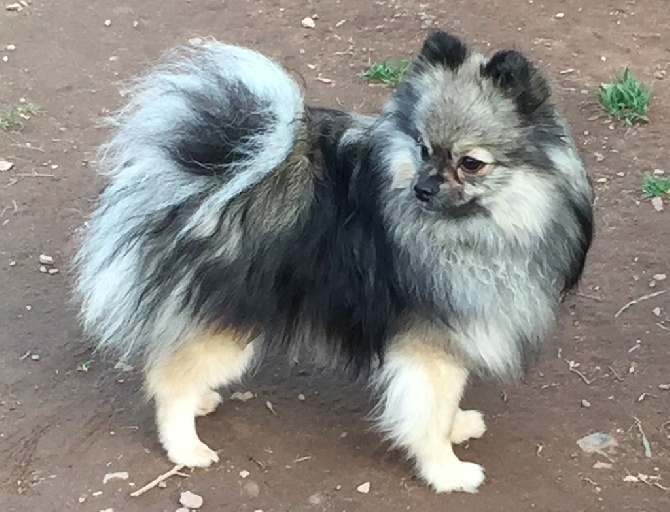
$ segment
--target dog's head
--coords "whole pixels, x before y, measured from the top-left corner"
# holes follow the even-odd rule
[[[441,31],[429,36],[385,110],[384,117],[392,127],[388,132],[387,150],[384,157],[395,187],[407,189],[425,212],[450,219],[478,216],[493,217],[505,230],[540,230],[543,212],[552,200],[556,187],[576,188],[579,194],[588,196],[586,175],[568,132],[551,103],[550,89],[544,76],[529,60],[517,51],[502,50],[488,58],[472,49],[458,38]]]

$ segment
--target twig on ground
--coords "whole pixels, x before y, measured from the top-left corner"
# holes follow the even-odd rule
[[[622,313],[634,305],[638,304],[643,301],[648,300],[663,294],[669,290],[664,290],[656,292],[650,294],[644,295],[636,299],[632,300],[626,304],[615,313],[614,318],[618,318]]]
[[[611,365],[607,367],[610,370],[614,377],[618,382],[622,382],[624,381],[622,377],[618,374],[614,368]]]
[[[55,175],[54,174],[34,173],[17,173],[16,176],[23,177],[44,178],[52,177],[51,178],[55,177]]]
[[[581,371],[577,370],[574,366],[570,365],[569,367],[569,371],[574,373],[578,375],[587,385],[591,385],[596,379],[596,377],[593,377],[595,378],[589,380]]]
[[[130,494],[131,497],[137,497],[158,486],[162,482],[175,475],[185,477],[189,476],[180,471],[185,467],[182,465],[176,465],[175,467],[163,474],[159,476],[141,488],[135,491]]]
[[[652,458],[652,453],[651,446],[644,432],[642,427],[642,423],[640,419],[636,417],[634,417],[635,424],[640,434],[646,458]]]
[[[45,154],[45,150],[43,148],[30,145],[26,144],[16,143],[11,144],[12,147],[16,147],[24,149],[28,149],[38,151]]]
[[[590,299],[599,302],[604,302],[604,299],[600,297],[593,295],[578,292],[575,294],[579,297]]]

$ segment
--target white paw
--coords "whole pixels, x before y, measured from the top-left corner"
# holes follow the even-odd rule
[[[468,462],[464,462],[455,458],[444,464],[438,465],[431,465],[421,468],[421,475],[427,483],[433,487],[437,493],[444,493],[458,491],[472,493],[477,492],[478,488],[485,480],[485,475],[484,468],[480,465]]]
[[[482,437],[486,431],[486,426],[483,414],[476,410],[458,410],[455,417],[450,438],[452,443],[459,444],[463,443],[469,439]]]
[[[198,440],[197,443],[181,446],[172,447],[167,449],[169,459],[175,464],[182,465],[189,467],[205,467],[209,466],[213,463],[218,462],[219,458],[215,452],[205,444]]]
[[[200,402],[196,410],[195,415],[198,416],[204,416],[209,414],[215,411],[218,406],[223,400],[221,395],[217,392],[213,390],[209,390],[203,397]]]

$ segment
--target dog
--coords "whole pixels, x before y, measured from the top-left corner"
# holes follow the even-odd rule
[[[365,377],[380,400],[373,412],[380,431],[414,462],[418,476],[437,492],[475,492],[486,478],[482,466],[456,458],[452,445],[483,436],[486,428],[481,412],[458,407],[471,374],[510,379],[523,374],[551,330],[562,297],[578,285],[593,236],[593,188],[568,127],[552,102],[550,88],[544,74],[518,51],[501,50],[486,58],[458,36],[440,30],[427,36],[399,85],[377,115],[369,116],[306,105],[300,87],[278,63],[249,48],[208,40],[170,52],[131,86],[126,104],[112,119],[113,133],[100,150],[98,170],[108,177],[77,252],[75,294],[80,305],[83,332],[124,359],[142,360],[147,398],[154,400],[159,438],[171,462],[201,468],[217,461],[218,455],[198,438],[195,417],[212,413],[223,399],[216,390],[241,378],[271,350],[288,355],[309,354],[317,361]]]

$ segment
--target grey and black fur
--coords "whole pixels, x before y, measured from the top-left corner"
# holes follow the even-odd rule
[[[217,460],[217,454],[198,440],[193,417],[213,411],[221,399],[214,389],[242,376],[259,354],[271,349],[292,353],[305,350],[370,378],[380,395],[378,425],[414,459],[419,474],[438,491],[475,491],[484,479],[482,467],[456,459],[450,445],[485,433],[481,413],[457,408],[470,371],[504,376],[517,374],[547,335],[562,295],[577,285],[592,238],[592,208],[590,183],[566,125],[550,101],[549,87],[540,72],[520,53],[504,50],[487,59],[454,36],[441,31],[429,36],[396,92],[376,117],[305,106],[299,88],[278,65],[252,50],[211,41],[172,53],[132,88],[129,104],[116,117],[116,132],[101,151],[100,169],[111,177],[90,222],[76,261],[79,274],[77,288],[85,331],[125,358],[140,357],[144,363],[148,394],[156,400],[159,436],[173,462],[200,467]]]

